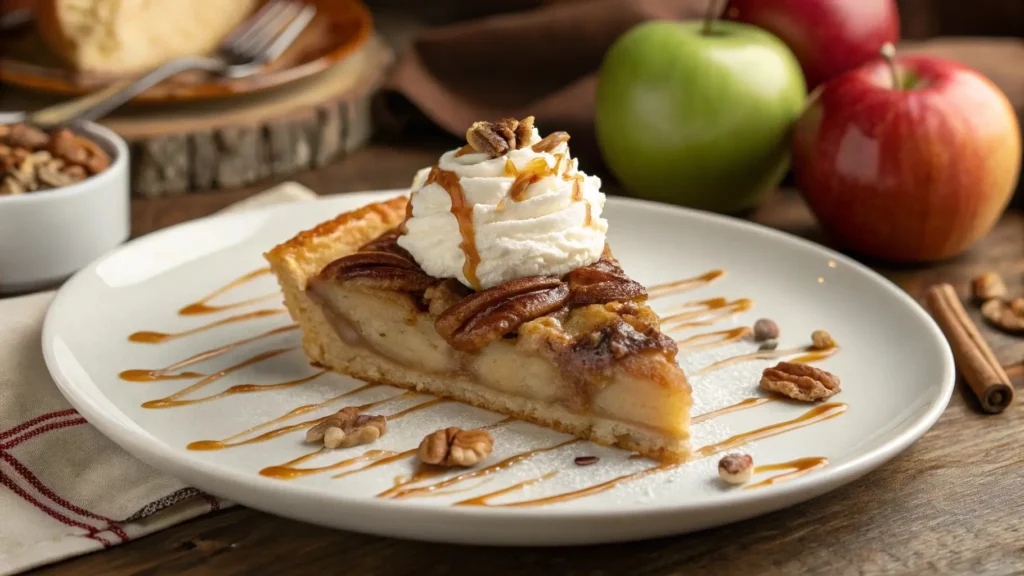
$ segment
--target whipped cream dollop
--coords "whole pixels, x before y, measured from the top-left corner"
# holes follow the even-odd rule
[[[444,153],[436,166],[420,170],[413,181],[411,201],[412,213],[406,224],[406,232],[397,240],[427,274],[437,278],[453,278],[476,290],[486,289],[517,278],[542,275],[559,276],[599,260],[605,245],[607,221],[601,217],[605,201],[600,179],[580,172],[577,161],[570,156],[567,141],[545,151],[536,151],[531,147],[541,140],[535,128],[527,144],[498,157],[476,152],[460,154],[459,149]]]

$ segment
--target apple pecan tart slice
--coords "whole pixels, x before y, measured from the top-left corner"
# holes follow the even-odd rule
[[[627,277],[606,246],[597,261],[559,276],[542,275],[517,278],[477,291],[454,279],[431,277],[399,243],[409,199],[402,197],[343,214],[272,249],[266,256],[284,292],[286,306],[303,331],[303,348],[312,362],[365,381],[394,385],[461,401],[609,445],[614,445],[662,460],[678,460],[687,456],[691,390],[682,371],[675,363],[676,344],[659,330],[658,316],[645,304],[646,292],[641,285]]]

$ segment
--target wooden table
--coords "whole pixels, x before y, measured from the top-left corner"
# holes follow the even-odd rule
[[[845,574],[886,572],[937,573],[1021,573],[1024,569],[1024,455],[1019,446],[1024,427],[1024,403],[1020,400],[1000,416],[982,415],[968,388],[961,383],[944,415],[930,432],[898,457],[857,482],[806,503],[773,514],[700,533],[643,542],[580,548],[518,549],[455,546],[394,540],[320,528],[236,506],[126,544],[39,570],[38,574],[220,574],[487,574],[670,574],[797,573]],[[1024,211],[1019,198],[992,232],[963,257],[934,266],[907,268],[872,265],[918,299],[932,282],[949,281],[965,295],[970,278],[986,270],[998,270],[1018,292],[1024,279]],[[322,194],[407,186],[415,169],[430,164],[451,142],[443,141],[412,147],[376,143],[333,166],[293,178]],[[134,234],[139,235],[215,211],[258,190],[251,188],[196,195],[133,201]],[[815,240],[822,240],[817,225],[796,193],[787,190],[750,216],[752,220]],[[1018,387],[1024,386],[1024,339],[1006,336],[981,326]]]

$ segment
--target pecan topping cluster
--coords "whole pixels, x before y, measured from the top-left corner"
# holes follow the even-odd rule
[[[607,249],[598,262],[572,271],[563,279],[539,276],[519,278],[479,292],[472,292],[454,280],[438,280],[427,275],[409,254],[397,244],[398,229],[389,232],[361,247],[359,251],[332,262],[320,274],[319,279],[361,283],[378,289],[413,293],[422,292],[423,307],[436,317],[435,329],[452,347],[465,352],[477,352],[491,342],[516,332],[523,324],[565,309],[612,302],[626,302],[647,298],[644,286],[628,278]],[[647,347],[659,347],[666,344],[660,341]]]
[[[9,125],[0,125],[0,195],[16,195],[28,192],[57,188],[73,184],[109,168],[110,158],[100,147],[88,139],[80,137],[65,128],[50,134],[25,124]]]
[[[521,120],[506,118],[496,122],[477,121],[466,131],[466,139],[472,150],[494,157],[502,156],[510,151],[524,147],[530,138],[534,124],[534,116],[529,116]]]
[[[807,364],[786,362],[780,362],[774,367],[766,368],[763,372],[759,385],[763,389],[780,394],[799,401],[814,402],[826,399],[841,391],[839,378],[828,372]]]
[[[463,430],[457,427],[451,427],[438,430],[426,436],[419,445],[417,454],[421,462],[431,465],[468,467],[474,465],[488,457],[492,451],[494,442],[490,434],[485,430]]]
[[[327,266],[320,274],[320,280],[352,281],[373,286],[380,289],[407,292],[417,292],[425,290],[435,284],[435,280],[424,272],[410,255],[397,244],[398,232],[394,230],[388,232],[360,248],[357,252],[336,260]]]
[[[381,436],[386,433],[387,427],[385,417],[378,415],[363,415],[354,407],[347,407],[340,410],[335,414],[330,416],[307,431],[306,441],[312,443],[322,442],[327,449],[346,448],[374,442]]]
[[[572,306],[584,306],[592,304],[601,304],[614,301],[620,301],[624,302],[646,297],[647,293],[644,287],[640,284],[627,277],[622,269],[606,250],[600,261],[591,265],[574,270],[568,274]]]
[[[576,379],[583,383],[593,380],[616,362],[636,353],[649,350],[664,351],[674,354],[678,348],[673,340],[653,327],[640,331],[629,323],[620,320],[584,334],[571,343],[560,355],[560,363],[564,373],[576,375]]]
[[[556,278],[544,277],[527,277],[510,281],[471,295],[455,304],[440,315],[435,322],[436,331],[455,348],[467,352],[475,352],[507,333],[513,332],[524,323],[549,314],[565,306],[569,298],[569,286]]]

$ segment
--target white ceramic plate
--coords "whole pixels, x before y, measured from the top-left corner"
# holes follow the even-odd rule
[[[375,496],[414,471],[414,459],[403,458],[337,479],[334,475],[368,466],[369,459],[290,480],[260,475],[261,470],[312,452],[300,429],[265,441],[214,451],[188,450],[190,442],[223,439],[305,405],[313,405],[364,385],[346,377],[326,373],[293,386],[224,396],[204,403],[159,409],[140,406],[196,383],[200,378],[137,383],[118,377],[126,369],[160,369],[194,355],[290,324],[287,314],[271,313],[158,343],[129,342],[129,335],[139,331],[180,332],[251,311],[281,309],[273,277],[261,274],[208,301],[214,306],[258,298],[249,304],[201,315],[179,315],[178,309],[265,265],[260,254],[279,242],[338,213],[397,193],[358,194],[195,221],[132,241],[79,273],[60,290],[44,323],[43,348],[52,375],[68,399],[97,428],[137,457],[208,492],[272,513],[329,526],[391,536],[475,544],[530,545],[582,544],[645,538],[697,530],[757,515],[810,499],[860,477],[905,449],[936,421],[949,400],[954,382],[953,357],[939,330],[921,307],[888,281],[847,258],[800,239],[737,220],[657,204],[613,198],[607,203],[611,245],[630,276],[649,286],[724,268],[725,275],[692,291],[652,300],[653,307],[666,316],[685,303],[719,297],[752,299],[752,309],[710,325],[668,332],[678,339],[753,323],[759,317],[775,318],[782,331],[779,350],[809,345],[811,330],[827,329],[841,345],[838,353],[818,365],[842,377],[842,392],[829,401],[846,405],[826,412],[835,416],[740,446],[760,465],[823,457],[830,463],[791,480],[753,489],[728,488],[717,479],[715,455],[620,483],[599,493],[539,507],[453,506],[530,480],[545,479],[491,498],[489,504],[515,503],[578,490],[656,466],[619,450],[579,442],[537,454],[493,474],[456,483],[431,497],[381,498]],[[259,339],[183,369],[210,375],[258,355],[263,358],[190,393],[186,398],[206,397],[240,384],[272,384],[300,380],[317,374],[298,349],[299,332],[293,329]],[[742,340],[697,351],[680,350],[679,358],[693,385],[696,416],[757,396],[760,372],[776,359],[750,360],[701,374],[700,369],[725,358],[756,351],[758,344]],[[443,426],[486,426],[502,419],[499,415],[456,403],[439,403],[390,422],[388,433],[374,445],[327,452],[293,467],[322,467],[355,458],[369,449],[401,452],[414,448],[425,434]],[[694,448],[806,415],[813,405],[774,401],[711,419],[693,427]],[[520,421],[493,428],[497,446],[487,465],[529,450],[561,444],[570,437]],[[280,425],[300,423],[340,408],[398,396],[371,409],[386,416],[431,399],[382,386],[368,388],[291,418]],[[597,465],[575,466],[575,456],[599,455]],[[242,441],[277,427],[273,426],[239,437]],[[755,483],[781,473],[758,473]],[[438,476],[409,487],[444,481]]]

